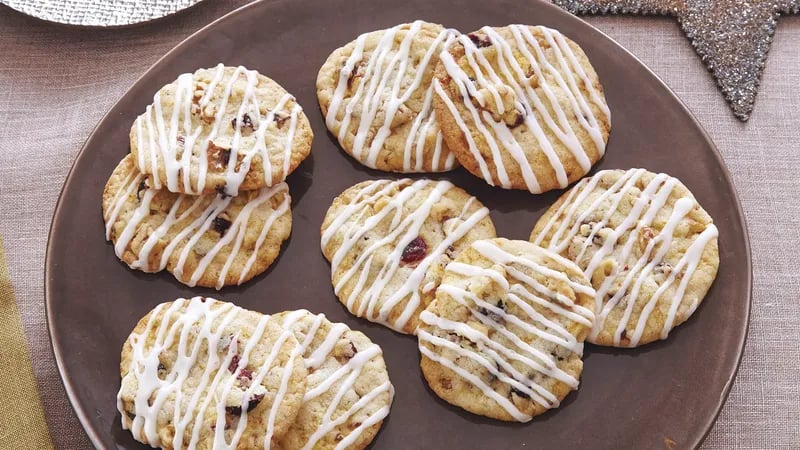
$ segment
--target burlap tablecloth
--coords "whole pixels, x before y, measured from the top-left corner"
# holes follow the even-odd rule
[[[725,407],[704,446],[708,448],[800,448],[800,299],[800,238],[800,46],[800,18],[782,17],[767,63],[753,116],[747,125],[735,120],[706,70],[672,18],[591,17],[587,20],[615,39],[640,58],[672,87],[700,120],[722,153],[740,194],[750,230],[755,277],[753,306],[748,342],[739,374]],[[151,64],[188,34],[247,1],[209,0],[185,12],[152,24],[117,30],[85,30],[48,24],[26,17],[0,5],[0,234],[3,238],[11,277],[47,422],[56,448],[74,449],[91,447],[66,398],[50,351],[43,301],[43,262],[50,220],[62,183],[79,149],[94,126],[119,97]]]

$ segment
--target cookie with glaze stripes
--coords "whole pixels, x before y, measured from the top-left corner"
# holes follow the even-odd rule
[[[364,449],[371,443],[389,413],[394,394],[394,390],[383,359],[381,348],[360,332],[352,330],[344,323],[332,323],[322,314],[315,315],[305,310],[282,312],[274,316],[283,326],[293,331],[301,346],[301,352],[308,370],[307,389],[302,406],[295,421],[277,447],[283,450],[310,448],[323,449]]]
[[[331,264],[332,285],[337,296],[352,314],[382,324],[399,332],[413,334],[417,326],[419,313],[432,301],[446,264],[453,260],[460,251],[476,240],[495,236],[495,229],[487,209],[477,199],[447,181],[401,179],[365,181],[347,189],[334,200],[326,215],[321,228],[321,245],[323,254]]]
[[[131,268],[147,272],[169,271],[181,282],[188,285],[221,288],[228,285],[239,285],[264,272],[277,258],[282,244],[290,235],[292,222],[288,186],[284,183],[254,191],[243,192],[237,197],[215,194],[192,196],[151,188],[152,178],[148,178],[135,168],[133,155],[127,155],[113,172],[104,189],[102,205],[107,240],[113,242],[116,255]]]
[[[444,400],[475,414],[506,421],[526,422],[549,409],[558,407],[562,399],[571,391],[578,388],[582,367],[583,343],[592,326],[594,291],[580,269],[573,263],[558,255],[527,242],[499,238],[475,241],[448,265],[434,301],[421,315],[418,336],[422,373],[433,391]]]
[[[579,46],[556,30],[540,26],[510,25],[502,28],[484,27],[475,32],[460,36],[441,54],[434,84],[436,114],[448,146],[465,168],[491,185],[540,193],[564,187],[585,175],[604,154],[610,130],[610,114],[598,77],[586,56]]]
[[[197,297],[160,304],[140,320],[123,346],[120,367],[122,381],[117,400],[123,428],[129,430],[137,441],[163,449],[271,448],[286,434],[300,409],[306,389],[306,372],[300,345],[291,330],[284,329],[277,320],[212,298]]]
[[[215,67],[181,75],[173,82],[160,89],[154,96],[153,101],[135,121],[130,132],[131,152],[138,170],[147,175],[152,175],[154,188],[195,195],[213,193],[235,196],[241,191],[255,190],[279,184],[310,154],[313,133],[307,118],[295,98],[276,82],[256,71],[241,67],[226,67],[220,64]]]
[[[405,173],[420,172],[440,172],[452,169],[458,164],[444,141],[432,103],[434,94],[431,82],[440,52],[455,39],[459,32],[419,20],[412,23],[363,34],[354,41],[334,51],[320,69],[316,82],[318,99],[329,130],[338,140],[345,152],[365,166],[385,171]]]
[[[597,292],[596,302],[597,318],[588,340],[599,345],[622,347],[635,347],[666,338],[671,330],[688,319],[700,304],[715,279],[719,264],[718,231],[711,218],[688,189],[677,179],[665,174],[655,174],[642,169],[601,171],[589,178],[584,179],[562,196],[538,221],[531,234],[531,241],[552,250],[577,263],[591,281]]]

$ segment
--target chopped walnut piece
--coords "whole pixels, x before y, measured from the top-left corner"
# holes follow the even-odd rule
[[[291,116],[288,114],[284,112],[280,111],[274,113],[274,119],[273,119],[276,124],[277,128],[282,128],[285,123]]]
[[[355,65],[349,74],[347,83],[348,89],[352,89],[353,86],[365,75],[363,70],[364,66],[363,62]]]
[[[210,141],[207,150],[207,155],[209,167],[215,170],[220,171],[228,167],[230,158],[231,150],[217,145],[212,141]]]
[[[146,190],[148,188],[147,184],[146,179],[143,179],[139,184],[137,188],[137,199],[141,201],[142,197],[142,192]]]
[[[247,132],[251,132],[255,130],[254,124],[249,114],[245,113],[242,118],[240,128],[240,132],[244,133]],[[237,122],[238,122],[235,116],[231,121],[231,127],[235,130],[237,127]]]
[[[641,251],[644,252],[646,249],[650,241],[655,237],[655,233],[652,228],[645,226],[639,234],[638,239],[639,246]]]
[[[345,364],[358,353],[358,351],[353,342],[348,340],[341,340],[336,344],[334,351],[334,356],[339,363]]]

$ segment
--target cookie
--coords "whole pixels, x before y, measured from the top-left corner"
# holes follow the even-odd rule
[[[123,346],[120,368],[122,381],[117,400],[123,428],[131,431],[135,439],[150,446],[168,449],[192,448],[268,448],[285,435],[300,409],[306,389],[307,372],[304,366],[300,346],[291,331],[285,329],[275,320],[228,303],[201,297],[160,304],[140,320]]]
[[[432,104],[433,90],[431,83],[440,52],[459,34],[454,30],[448,30],[439,25],[418,21],[360,35],[356,40],[334,51],[320,69],[317,79],[317,96],[328,128],[348,154],[365,166],[385,171],[405,173],[418,172],[439,172],[453,169],[457,164],[454,156],[444,142]]]
[[[346,324],[329,322],[323,314],[315,315],[305,310],[280,313],[273,317],[279,320],[283,326],[293,331],[300,344],[308,372],[307,389],[303,404],[293,424],[280,442],[279,448],[286,450],[306,448],[327,449],[339,448],[352,450],[366,448],[380,429],[383,420],[389,413],[394,393],[383,358],[381,348],[360,332],[351,330]]]
[[[291,230],[291,201],[286,183],[280,183],[272,187],[241,193],[237,198],[219,194],[192,196],[151,188],[149,179],[135,168],[132,155],[127,155],[119,164],[106,184],[102,201],[106,238],[113,243],[116,255],[131,268],[149,272],[168,270],[181,282],[188,285],[220,288],[224,286],[241,284],[266,270],[278,256],[282,242],[289,237]]]
[[[588,340],[595,344],[619,347],[635,347],[668,337],[670,330],[687,320],[700,304],[714,280],[719,266],[718,231],[711,218],[687,188],[677,179],[665,174],[655,174],[642,169],[605,170],[583,180],[560,198],[538,221],[531,235],[532,242],[548,248],[577,263],[591,281],[597,292],[596,302],[597,318]]]
[[[348,189],[336,198],[327,213],[321,228],[321,245],[323,254],[331,264],[332,285],[337,296],[352,314],[384,325],[398,332],[414,334],[419,314],[433,298],[445,266],[464,248],[476,239],[495,237],[495,229],[487,209],[475,198],[447,181],[401,179],[397,180],[373,180],[360,183]]]
[[[526,422],[549,409],[557,407],[567,394],[578,387],[582,366],[583,343],[592,326],[594,292],[586,278],[574,263],[525,241],[515,241],[499,238],[475,241],[448,265],[434,301],[421,315],[418,335],[422,373],[433,391],[442,399],[472,413],[500,420]]]
[[[279,184],[309,155],[313,136],[309,122],[295,98],[274,81],[254,71],[241,67],[226,67],[220,64],[215,68],[198,70],[193,74],[183,74],[155,94],[153,102],[135,121],[130,132],[131,152],[138,170],[147,175],[152,175],[154,188],[193,195],[215,193],[236,196],[241,191],[255,190]]]
[[[604,154],[610,128],[610,115],[598,77],[581,48],[556,30],[540,26],[511,25],[501,28],[485,27],[476,32],[461,36],[442,54],[436,73],[434,106],[446,142],[466,170],[490,183],[508,189],[524,189],[536,194],[563,187],[583,177]]]

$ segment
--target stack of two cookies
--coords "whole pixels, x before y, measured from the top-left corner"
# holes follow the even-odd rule
[[[168,270],[180,281],[190,286],[220,287],[240,284],[263,272],[274,261],[291,230],[290,191],[284,180],[309,155],[313,136],[308,120],[295,98],[274,81],[254,71],[239,67],[220,66],[181,75],[156,93],[152,103],[134,122],[130,133],[131,153],[122,160],[112,174],[103,193],[103,214],[106,225],[106,239],[114,242],[116,255],[132,268],[148,272]]]
[[[380,180],[361,182],[336,197],[323,222],[321,243],[324,256],[330,261],[335,294],[351,313],[386,326],[398,332],[418,335],[422,373],[438,397],[474,413],[504,420],[529,421],[534,416],[556,406],[572,390],[577,388],[582,367],[583,343],[594,321],[594,290],[581,270],[573,262],[529,242],[498,238],[487,208],[467,193],[446,181],[400,179],[396,181]]]
[[[203,297],[162,303],[140,320],[123,347],[120,369],[122,380],[117,402],[123,426],[140,442],[166,449],[193,448],[275,448],[287,450],[306,448],[364,448],[373,440],[390,409],[394,393],[379,346],[371,342],[368,337],[344,324],[331,322],[322,314],[315,315],[305,310],[288,311],[269,316],[241,308],[229,303]]]

